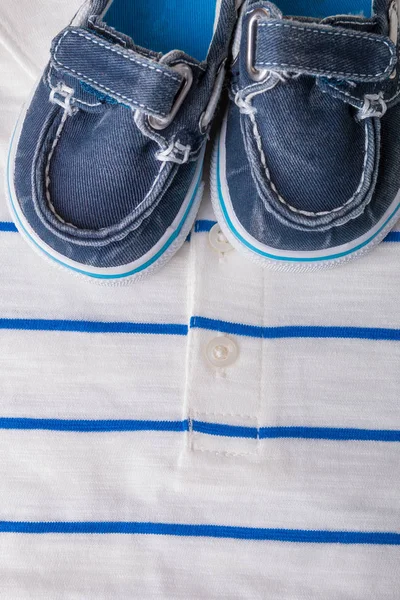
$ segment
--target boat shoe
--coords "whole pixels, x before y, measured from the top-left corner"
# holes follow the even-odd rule
[[[193,224],[202,194],[201,176],[205,146],[225,76],[225,66],[232,34],[237,17],[234,0],[220,0],[204,13],[204,23],[197,24],[201,31],[194,32],[190,13],[183,4],[179,21],[171,8],[171,3],[156,1],[160,6],[155,11],[145,2],[95,0],[85,3],[73,20],[53,41],[50,61],[18,123],[12,140],[8,164],[8,189],[12,214],[19,230],[32,246],[44,256],[77,273],[101,280],[138,279],[163,265],[178,249],[185,240]],[[182,50],[174,50],[174,42],[187,44]],[[151,49],[145,49],[144,43],[152,44]],[[124,27],[124,31],[118,30],[113,24]],[[197,56],[187,54],[192,48]],[[184,16],[188,22],[182,26]]]
[[[284,16],[278,6],[267,1],[247,0],[243,5],[234,41],[228,107],[215,148],[212,175],[213,204],[221,227],[231,243],[261,264],[283,269],[315,269],[335,265],[360,256],[378,244],[400,217],[400,148],[398,132],[400,128],[400,69],[398,65],[398,47],[399,7],[397,1],[376,0],[370,17],[343,15],[321,18]]]

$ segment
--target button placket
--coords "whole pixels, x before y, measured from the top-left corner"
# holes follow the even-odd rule
[[[191,320],[188,341],[187,379],[185,411],[189,422],[188,449],[193,452],[206,452],[224,456],[253,456],[258,454],[258,420],[261,373],[260,366],[260,340],[229,331],[229,322],[238,323],[243,322],[243,314],[250,314],[256,323],[263,319],[263,291],[259,274],[260,269],[235,252],[231,252],[232,248],[218,225],[213,225],[208,232],[204,226],[196,228],[191,239],[191,263],[190,268],[192,291],[190,312]],[[235,436],[235,427],[244,428],[249,435]],[[208,211],[201,220],[205,223],[216,218]]]

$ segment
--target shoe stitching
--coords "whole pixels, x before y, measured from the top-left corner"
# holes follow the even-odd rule
[[[158,173],[151,187],[141,202],[135,207],[134,212],[136,212],[145,202],[149,198],[157,184],[161,176],[161,175],[166,163],[162,162]]]
[[[75,102],[91,107],[93,107],[102,105],[102,103],[101,102],[89,103],[85,101],[78,99],[74,97],[73,100],[75,104]],[[51,80],[51,75],[50,70],[49,68],[47,75],[47,82],[52,91],[53,90],[57,89],[52,85]]]
[[[94,103],[92,104],[82,100],[76,99],[78,98],[73,98],[74,102],[76,102],[90,107],[99,106],[103,103],[100,102]]]
[[[45,170],[45,190],[47,202],[50,209],[54,216],[62,223],[70,226],[76,228],[75,226],[70,223],[68,223],[57,213],[54,205],[52,202],[50,191],[50,185],[51,181],[50,176],[50,167],[53,156],[56,148],[60,139],[64,126],[69,115],[66,109],[63,114],[54,139],[47,158]]]
[[[279,23],[260,23],[258,27],[277,27],[298,30],[316,34],[333,36],[336,37],[346,37],[358,39],[368,40],[376,43],[383,44],[389,49],[390,57],[390,61],[385,70],[374,74],[369,74],[329,70],[323,72],[327,74],[346,76],[373,77],[379,77],[392,71],[397,59],[395,49],[388,41],[378,38],[366,35],[359,35],[341,32],[332,32],[323,30],[300,27],[294,25]],[[268,66],[281,66],[290,69],[302,69],[311,70],[316,69],[313,67],[300,65],[264,61],[257,61],[257,65]]]
[[[352,95],[352,94],[339,88],[335,85],[331,83],[327,83],[328,86],[339,93],[355,101],[357,105],[357,107],[362,103],[362,99]],[[327,94],[328,92],[322,88],[320,88],[323,93]]]
[[[290,205],[279,193],[272,179],[267,163],[265,154],[262,146],[262,142],[254,113],[250,113],[249,116],[253,126],[253,133],[256,140],[256,144],[259,151],[261,162],[270,185],[272,189],[275,193],[279,201],[287,207],[291,211],[298,214],[311,217],[326,216],[341,210],[353,202],[356,196],[360,193],[365,181],[369,144],[369,137],[366,126],[365,129],[365,137],[366,139],[365,144],[363,169],[360,183],[356,191],[352,196],[345,204],[330,211],[312,212],[300,210]]]
[[[149,125],[146,118],[144,118],[139,111],[136,110],[134,119],[136,125],[143,134],[156,142],[159,146],[161,151],[166,150],[172,141],[171,137],[169,141],[167,139],[157,133],[156,130],[152,129]],[[198,148],[190,152],[189,157],[192,160],[196,160],[203,148],[204,140],[207,141],[207,137],[203,137],[202,142]]]
[[[350,94],[350,93],[339,88],[335,85],[331,83],[327,83],[328,86],[340,94],[345,96],[355,101],[358,108],[362,102],[362,98],[359,98]],[[394,95],[387,99],[384,97],[385,102],[388,104],[394,101],[399,96],[400,92],[400,76],[398,79],[398,84]],[[321,87],[321,91],[326,94],[328,92]]]

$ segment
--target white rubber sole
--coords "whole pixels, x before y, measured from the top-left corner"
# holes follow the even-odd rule
[[[367,233],[349,243],[321,251],[297,252],[281,250],[264,245],[249,234],[240,223],[233,209],[226,177],[226,139],[227,117],[225,116],[221,129],[220,134],[215,143],[211,168],[211,198],[216,217],[225,235],[231,244],[254,261],[263,266],[277,270],[288,271],[305,271],[331,268],[358,258],[369,252],[383,240],[400,218],[400,191],[379,222]]]
[[[17,197],[14,184],[15,159],[24,120],[29,102],[21,113],[11,140],[7,162],[6,191],[10,212],[18,230],[31,247],[35,251],[54,265],[68,270],[75,275],[103,284],[119,285],[139,281],[161,269],[183,245],[193,226],[203,194],[204,186],[202,180],[205,146],[198,160],[195,173],[187,194],[177,216],[154,247],[139,259],[128,264],[112,268],[97,268],[74,261],[57,252],[43,241],[32,228],[22,212]]]

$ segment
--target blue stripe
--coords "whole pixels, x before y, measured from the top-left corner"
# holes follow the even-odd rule
[[[393,231],[389,233],[384,240],[384,242],[400,242],[400,231]]]
[[[142,431],[165,432],[185,432],[191,429],[196,432],[215,436],[254,439],[311,439],[318,440],[400,442],[400,430],[373,430],[349,428],[301,427],[264,427],[260,428],[212,423],[194,420],[189,424],[189,420],[175,421],[153,420],[86,420],[22,418],[2,417],[0,421],[0,430],[41,430],[65,432],[129,432]]]
[[[1,222],[0,220],[0,232],[16,232],[18,231],[14,223],[10,222]]]
[[[196,233],[209,232],[212,228],[217,222],[212,220],[203,220],[201,219],[196,221],[194,229]],[[0,232],[13,232],[17,233],[18,229],[13,222],[0,221]],[[383,240],[386,242],[400,242],[400,231],[393,231]],[[190,234],[189,234],[186,241],[190,242]]]
[[[190,328],[195,328],[248,337],[270,339],[301,338],[318,338],[379,340],[386,341],[400,341],[400,329],[327,326],[296,326],[264,327],[239,323],[235,323],[198,316],[193,316],[190,321]],[[17,319],[1,318],[0,323],[0,330],[56,331],[65,332],[145,334],[186,336],[188,332],[188,325],[180,324],[155,323],[114,322],[44,319]]]
[[[220,332],[230,334],[257,338],[272,339],[299,338],[335,338],[342,339],[344,338],[355,339],[394,341],[400,341],[400,329],[378,328],[314,326],[296,326],[264,327],[223,321],[197,316],[191,317],[190,327]]]
[[[198,233],[205,232],[209,232],[216,223],[216,221],[208,220],[197,220],[195,224],[195,232]]]
[[[0,319],[0,329],[7,330],[51,331],[94,333],[109,333],[175,335],[186,336],[188,329],[187,325],[177,324],[143,323],[125,322],[106,322],[86,321],[64,320],[28,319]]]
[[[208,220],[197,220],[195,224],[195,233],[204,232],[209,232],[216,223],[216,221]],[[18,229],[13,222],[0,221],[0,232],[13,232],[17,233]],[[187,239],[187,241],[190,241],[190,233]],[[400,242],[400,237],[399,240]]]
[[[0,418],[0,430],[43,430],[73,432],[117,432],[140,431],[179,432],[183,432],[188,430],[188,421],[162,421],[140,420],[84,420],[50,419],[20,418]]]
[[[400,545],[400,534],[389,532],[372,532],[317,530],[279,529],[201,524],[197,525],[193,524],[142,522],[44,522],[0,521],[0,533],[42,534],[121,534],[160,535],[184,537],[202,537],[213,538],[304,543],[383,545]]]
[[[242,426],[237,426],[222,424],[210,423],[193,420],[191,424],[193,431],[210,435],[229,437],[246,438],[257,439],[258,436],[258,432],[257,428]]]
[[[400,431],[396,430],[373,430],[350,428],[334,428],[312,427],[264,427],[259,430],[259,439],[295,438],[298,439],[318,439],[342,441],[350,440],[359,441],[400,442]]]
[[[201,219],[196,221],[195,226],[195,233],[209,232],[212,228],[217,222],[212,220],[203,220]],[[386,242],[400,242],[400,231],[391,231],[386,237],[383,241]]]
[[[192,421],[192,427],[193,431],[216,436],[255,439],[304,439],[346,441],[369,441],[392,442],[400,442],[400,431],[396,430],[373,430],[350,428],[301,427],[263,427],[261,428],[210,423],[199,421]]]

